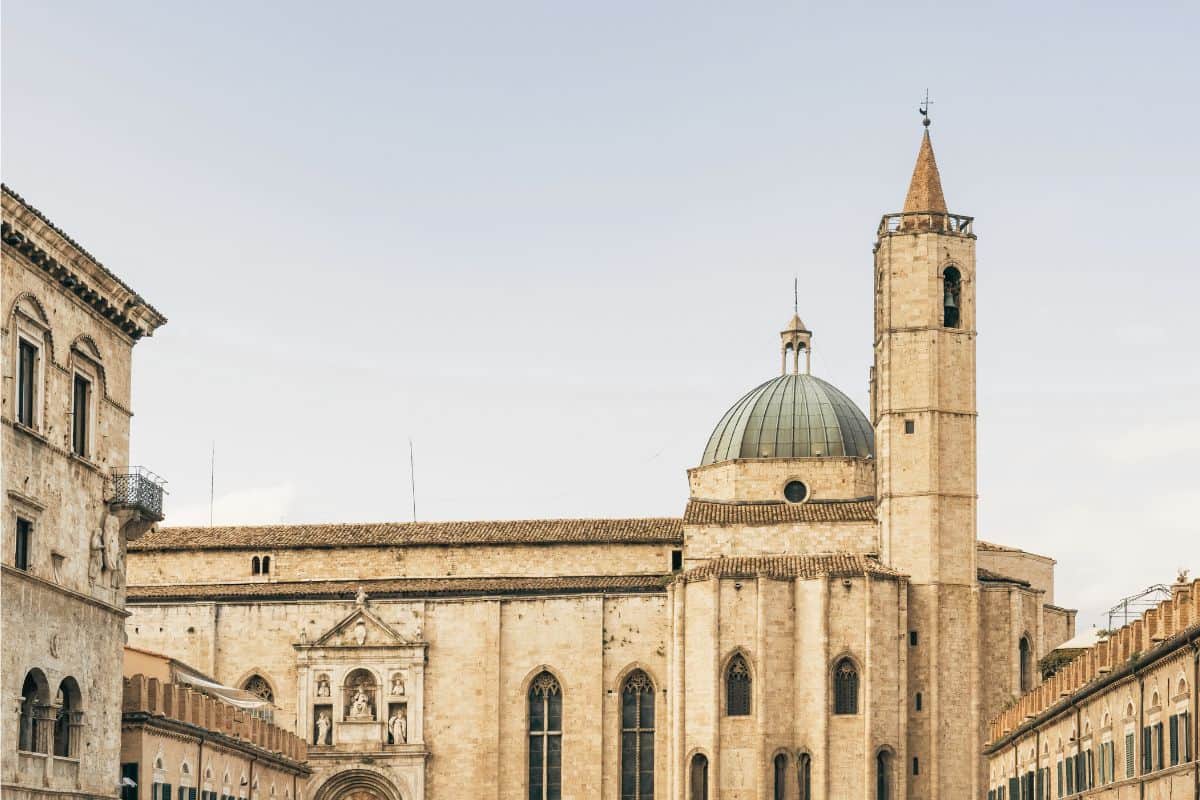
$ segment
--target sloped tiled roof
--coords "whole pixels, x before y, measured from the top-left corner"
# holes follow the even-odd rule
[[[928,130],[925,130],[903,209],[906,212],[946,212],[947,208],[944,196],[939,172],[934,155]]]
[[[1025,580],[1004,575],[982,568],[977,568],[977,574],[979,581],[983,582],[1002,583],[1011,583],[1026,587],[1030,587],[1031,583]]]
[[[882,564],[873,557],[864,554],[842,553],[830,554],[757,556],[753,557],[729,557],[715,559],[699,567],[684,572],[680,577],[685,581],[703,580],[714,577],[755,577],[759,576],[775,578],[854,577],[870,574],[899,578],[902,574]]]
[[[977,540],[976,546],[978,550],[997,552],[1012,552],[1017,553],[1024,552],[1017,548],[1009,547],[981,540]]]
[[[693,500],[688,503],[683,522],[687,524],[731,524],[764,525],[791,522],[875,522],[875,504],[873,500],[831,501],[812,501],[800,504],[786,503],[759,503],[731,504],[697,500]]]
[[[128,586],[127,599],[130,604],[194,600],[219,601],[266,601],[298,598],[336,600],[353,600],[360,586],[370,598],[471,597],[494,595],[520,595],[606,593],[640,593],[664,591],[668,576],[646,575],[457,578],[453,577],[323,581],[288,581],[261,583]]]
[[[130,551],[291,548],[303,548],[513,544],[673,543],[682,541],[682,524],[680,518],[643,518],[639,519],[594,519],[338,524],[159,528],[128,544]]]

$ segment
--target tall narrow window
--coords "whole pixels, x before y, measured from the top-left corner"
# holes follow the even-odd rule
[[[252,557],[251,569],[252,575],[257,575],[261,573],[261,564],[260,559],[257,555]]]
[[[737,654],[731,660],[726,672],[727,716],[740,716],[749,715],[751,710],[751,678],[747,664],[742,654]]]
[[[137,762],[121,763],[121,781],[120,786],[121,800],[138,800],[138,788],[139,765]]]
[[[889,753],[885,751],[880,751],[876,757],[876,800],[891,800],[892,795],[891,790],[891,757]]]
[[[944,327],[959,328],[961,304],[961,275],[955,267],[951,266],[946,268],[943,275],[943,310],[944,314],[943,321]]]
[[[33,670],[26,675],[23,685],[20,708],[18,749],[28,752],[42,752],[36,728],[35,712],[38,705],[47,702],[43,697],[43,689]]]
[[[262,574],[270,574],[271,559],[270,556],[263,556],[261,564],[262,566],[261,570]]]
[[[781,753],[775,756],[773,763],[774,771],[774,781],[773,796],[774,800],[786,800],[787,796],[788,768],[788,759],[786,755]]]
[[[848,658],[843,658],[837,665],[834,672],[835,703],[834,714],[858,714],[858,674],[854,663]]]
[[[529,800],[561,800],[562,691],[558,681],[548,672],[542,672],[532,682],[529,692]]]
[[[708,758],[702,754],[696,754],[692,759],[690,773],[690,800],[708,800]]]
[[[75,733],[73,726],[79,713],[80,693],[77,682],[71,677],[67,677],[61,682],[56,700],[57,706],[54,729],[53,751],[55,756],[62,757],[76,757],[77,742],[71,741]]]
[[[77,372],[74,377],[72,435],[72,447],[75,454],[81,457],[87,457],[89,453],[90,420],[91,382]]]
[[[1134,776],[1135,772],[1135,734],[1131,731],[1126,733],[1125,738],[1125,777],[1130,778]]]
[[[621,694],[621,800],[651,800],[654,796],[654,747],[655,701],[654,687],[645,672],[637,670],[630,674],[624,683]]]
[[[34,428],[35,420],[35,403],[37,395],[35,390],[37,371],[37,347],[24,339],[19,339],[17,406],[17,421],[27,427]]]
[[[807,753],[803,753],[799,756],[798,763],[798,800],[812,800],[811,787],[811,756]]]
[[[22,518],[17,518],[15,532],[15,542],[14,565],[17,569],[28,570],[30,565],[30,553],[32,534],[32,522]]]
[[[1022,636],[1019,642],[1019,673],[1020,691],[1023,693],[1032,689],[1032,656],[1031,645],[1028,637]]]

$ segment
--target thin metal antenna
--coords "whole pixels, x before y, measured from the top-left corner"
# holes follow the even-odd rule
[[[413,444],[413,440],[409,436],[410,462],[410,481],[412,504],[412,520],[415,524],[417,518],[415,491],[415,462]]]
[[[210,464],[210,517],[209,528],[213,527],[213,514],[215,490],[215,438],[212,442]]]
[[[798,277],[794,277],[794,314],[798,314]]]

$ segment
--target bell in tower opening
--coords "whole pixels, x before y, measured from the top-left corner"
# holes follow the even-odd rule
[[[946,268],[943,275],[944,311],[943,323],[944,327],[955,328],[959,326],[960,312],[961,277],[959,272],[954,266]]]

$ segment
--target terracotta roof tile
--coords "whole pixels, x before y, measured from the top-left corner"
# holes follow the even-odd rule
[[[831,501],[812,501],[800,504],[784,503],[763,503],[731,504],[697,500],[693,500],[688,503],[683,520],[684,524],[732,524],[763,525],[792,522],[874,522],[876,518],[874,500]]]
[[[872,556],[852,553],[831,553],[806,555],[780,555],[749,557],[733,557],[719,558],[681,574],[680,579],[688,582],[716,577],[754,577],[761,576],[775,578],[850,577],[863,576],[869,574],[900,578],[903,574],[882,564]]]
[[[129,551],[289,548],[368,547],[442,545],[613,543],[674,543],[682,541],[682,526],[680,518],[646,518],[642,519],[593,519],[341,524],[159,528],[128,544]]]
[[[264,601],[296,598],[353,600],[360,586],[373,599],[412,597],[464,597],[498,595],[531,595],[554,594],[663,592],[669,576],[639,575],[540,577],[427,578],[380,579],[343,581],[302,581],[230,584],[139,586],[128,586],[127,599],[130,604],[189,600]]]

